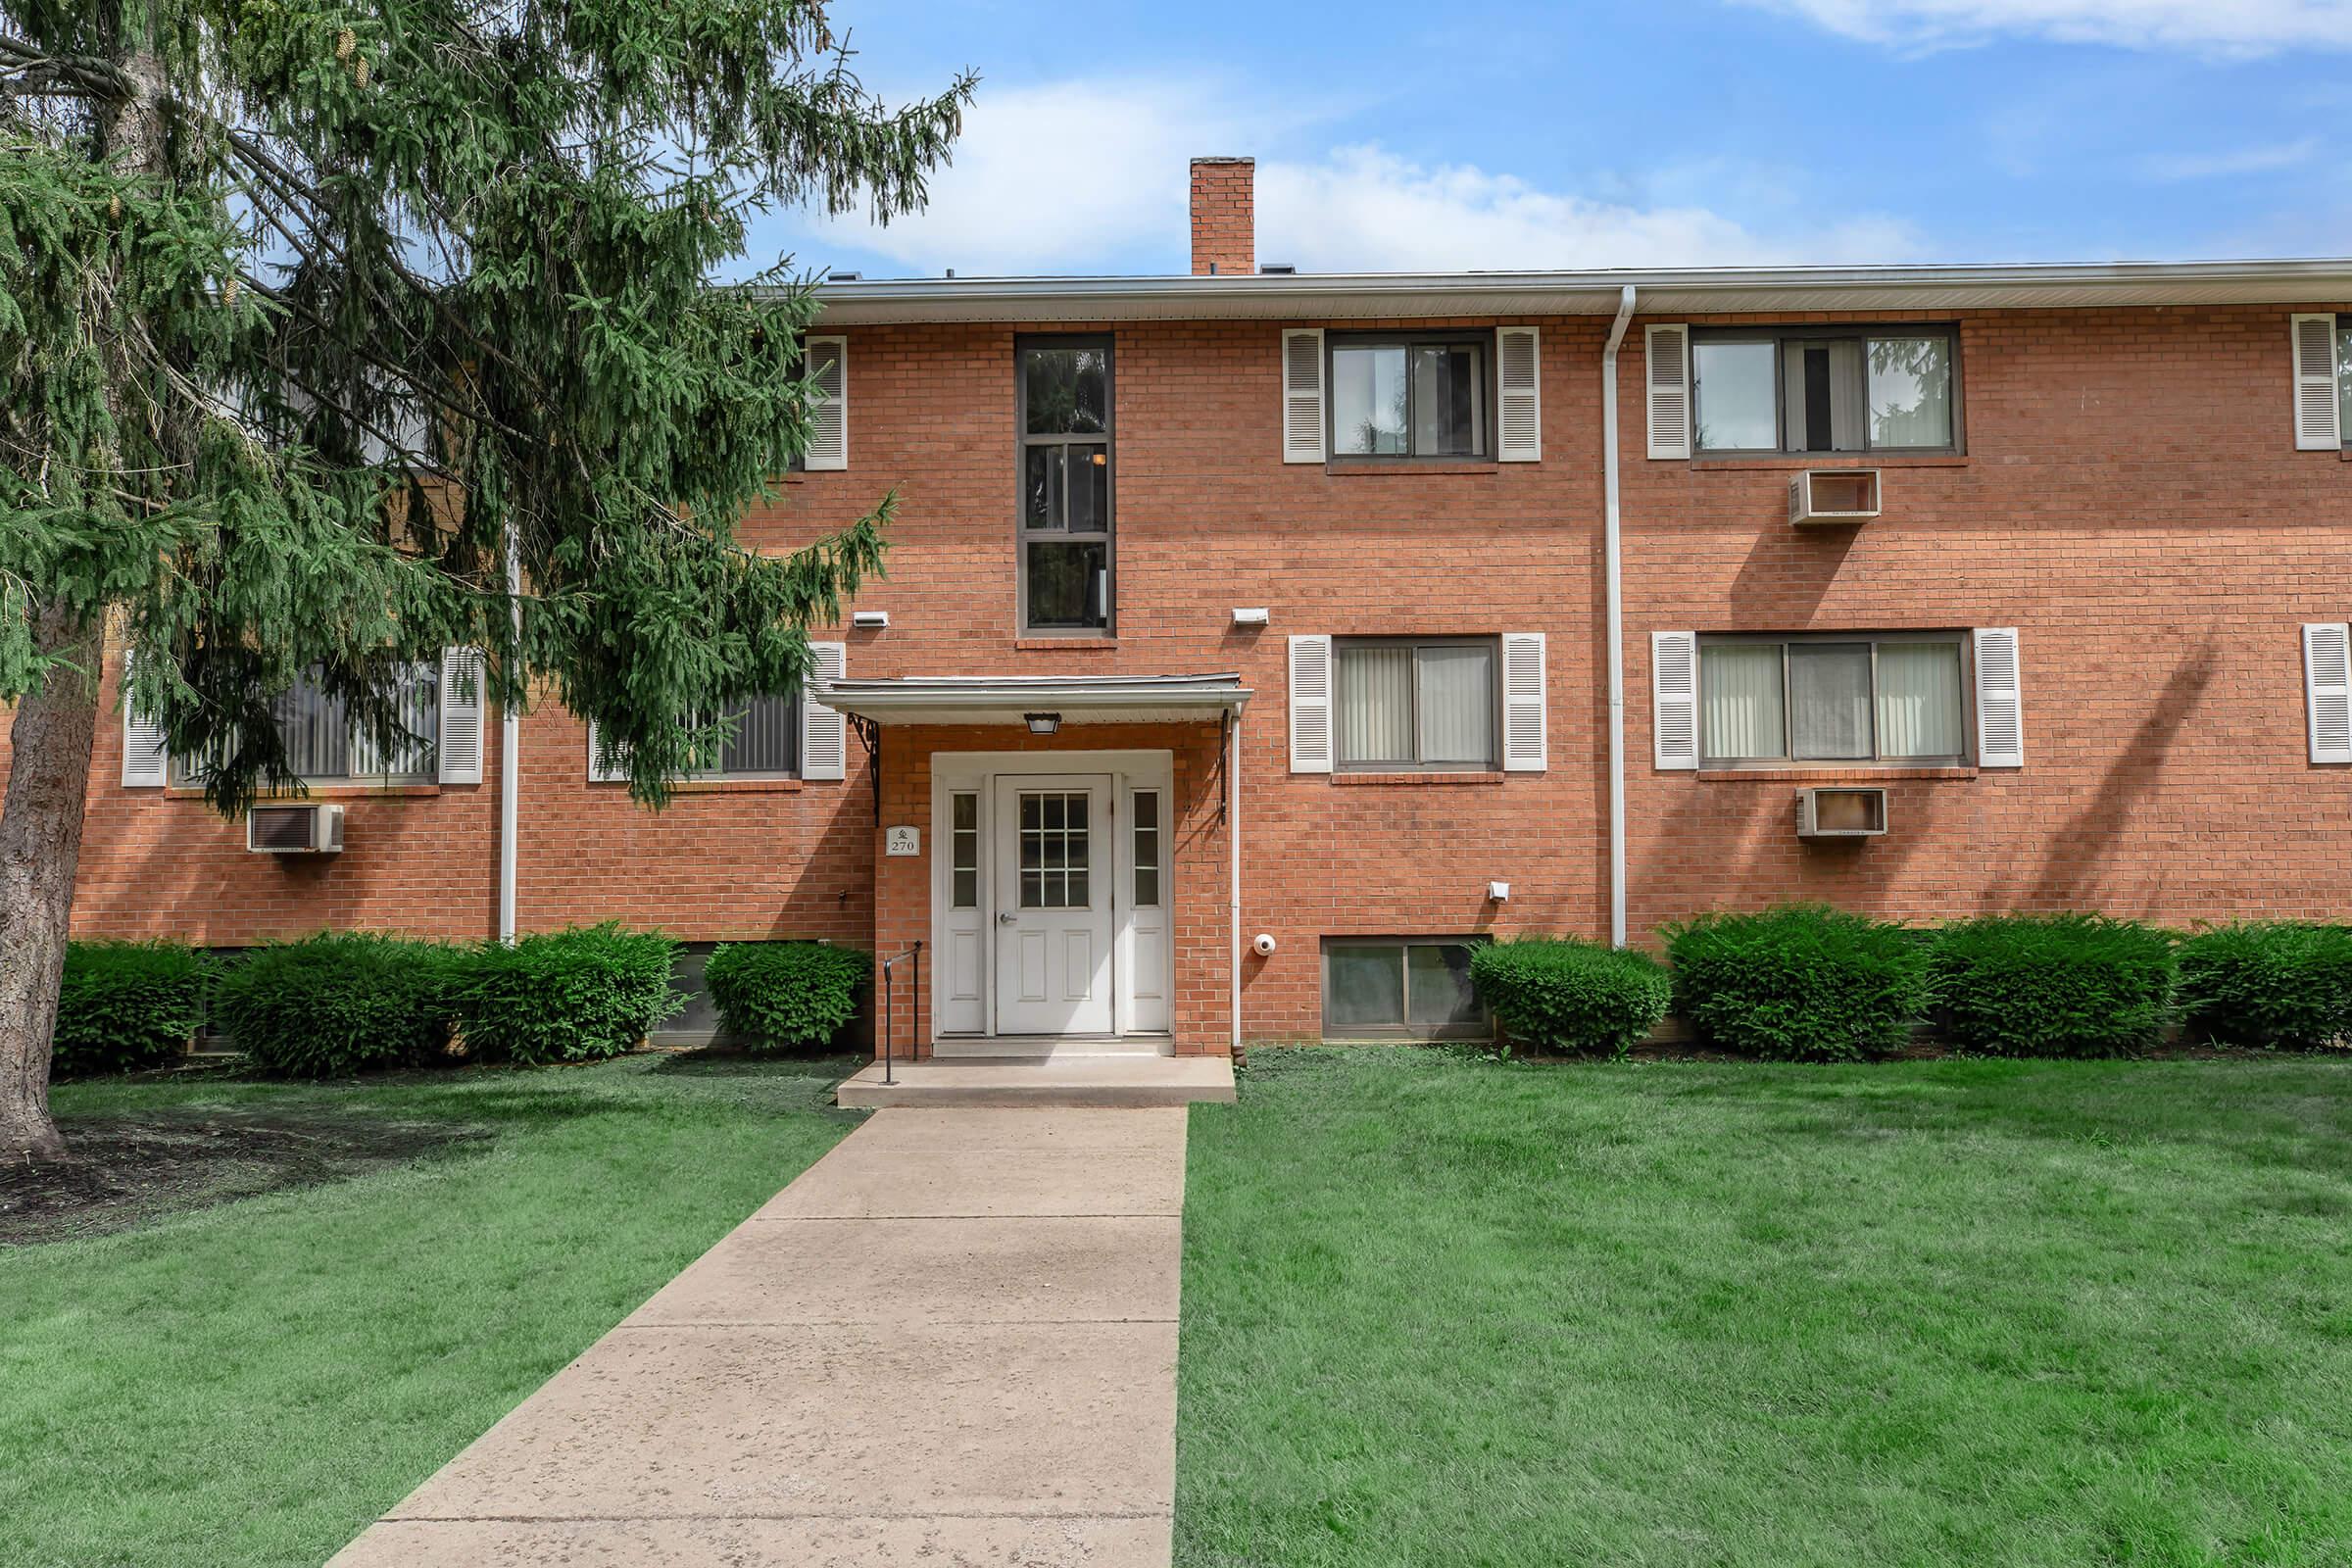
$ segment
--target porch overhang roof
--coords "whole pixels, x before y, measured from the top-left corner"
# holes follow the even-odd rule
[[[1252,694],[1236,672],[1184,675],[1113,676],[925,676],[836,680],[819,684],[816,700],[837,710],[884,724],[932,724],[1023,725],[1029,713],[1054,712],[1064,725],[1212,720],[1244,710]]]

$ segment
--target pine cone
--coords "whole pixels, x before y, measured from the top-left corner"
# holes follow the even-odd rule
[[[349,61],[356,46],[356,36],[352,29],[344,28],[339,32],[335,47],[335,58],[339,61]]]

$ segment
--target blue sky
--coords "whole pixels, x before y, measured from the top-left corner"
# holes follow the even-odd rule
[[[2352,0],[1654,0],[1637,5],[1290,4],[1208,0],[1145,5],[851,0],[834,7],[867,85],[895,100],[936,89],[960,66],[983,77],[955,164],[935,177],[929,211],[890,225],[777,212],[755,234],[755,256],[888,275],[1184,271],[1187,159],[1206,152],[1256,157],[1259,258],[1316,270],[1934,261],[2052,261],[2346,254],[2352,239]]]

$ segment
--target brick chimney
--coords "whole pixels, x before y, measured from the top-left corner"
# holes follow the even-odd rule
[[[1253,158],[1203,157],[1191,160],[1192,274],[1246,275],[1254,272]]]

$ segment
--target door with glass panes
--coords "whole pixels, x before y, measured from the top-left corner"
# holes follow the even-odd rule
[[[1000,776],[996,793],[995,1026],[999,1034],[1107,1034],[1113,1029],[1113,839],[1110,820],[1111,779],[1107,774]]]

